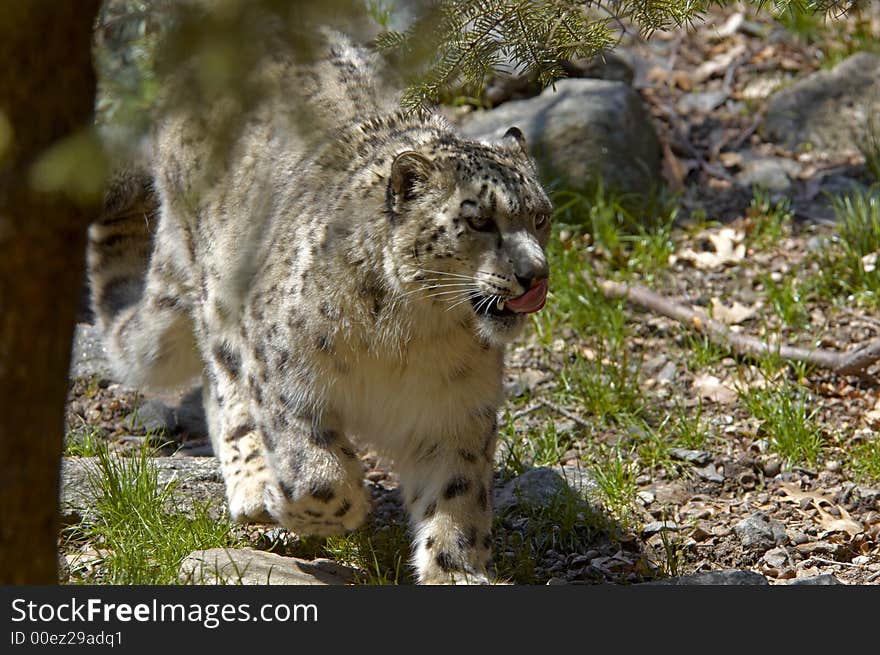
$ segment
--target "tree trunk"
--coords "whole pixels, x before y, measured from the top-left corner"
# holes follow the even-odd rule
[[[96,84],[91,61],[91,31],[101,0],[28,0],[3,4],[0,8],[0,498],[3,504],[3,517],[0,521],[0,584],[52,584],[57,581],[58,495],[68,368],[83,269],[86,227],[96,208],[72,201],[60,193],[42,193],[32,189],[29,180],[31,165],[51,144],[91,123]]]

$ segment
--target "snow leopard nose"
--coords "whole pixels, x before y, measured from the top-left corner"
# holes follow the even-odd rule
[[[538,261],[533,260],[524,265],[517,266],[515,276],[518,282],[525,290],[529,290],[538,283],[549,277],[549,268],[546,260]]]

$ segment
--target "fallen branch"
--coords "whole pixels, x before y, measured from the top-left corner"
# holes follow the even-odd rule
[[[577,424],[589,428],[593,427],[592,424],[576,414],[558,405],[547,400],[543,400],[538,401],[544,406],[575,422]]]
[[[605,295],[612,298],[624,298],[635,305],[676,320],[707,336],[713,343],[726,346],[738,354],[759,357],[769,355],[792,361],[801,361],[842,374],[859,374],[880,358],[880,338],[869,341],[866,345],[845,353],[816,348],[812,349],[790,346],[769,341],[764,341],[752,336],[734,332],[724,323],[658,294],[641,285],[627,285],[612,281],[601,281],[600,287]]]

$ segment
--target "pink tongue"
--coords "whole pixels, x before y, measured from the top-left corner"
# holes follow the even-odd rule
[[[538,311],[544,306],[548,289],[548,283],[546,279],[541,281],[521,296],[506,302],[506,307],[515,312],[520,313],[533,313]]]

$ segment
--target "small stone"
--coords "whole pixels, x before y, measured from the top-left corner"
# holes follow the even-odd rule
[[[712,482],[723,483],[724,479],[723,475],[719,474],[715,466],[711,463],[703,467],[694,467],[693,472],[703,479]]]
[[[831,460],[825,463],[825,470],[832,472],[838,472],[843,467],[840,461],[835,460]]]
[[[663,385],[672,383],[675,379],[676,375],[676,366],[674,362],[668,361],[656,375],[655,378],[659,384]]]
[[[781,460],[775,458],[764,462],[763,467],[763,472],[766,477],[774,477],[780,472],[781,468]]]
[[[810,586],[839,585],[843,584],[833,574],[822,574],[809,577],[798,578],[790,581],[787,585]]]
[[[643,525],[640,532],[645,536],[649,536],[661,532],[665,530],[670,531],[677,531],[681,528],[676,522],[670,522],[655,521]]]
[[[672,458],[695,464],[699,466],[705,466],[711,461],[712,455],[705,451],[694,450],[682,448],[670,448],[669,453]]]
[[[697,542],[702,542],[714,535],[710,532],[709,532],[700,526],[696,526],[691,533],[691,537]]]
[[[653,503],[655,499],[655,495],[649,491],[640,491],[637,493],[637,497],[645,507]]]
[[[787,541],[785,526],[779,521],[770,517],[763,512],[756,512],[735,525],[734,530],[745,549],[768,550]]]
[[[787,565],[790,560],[788,552],[785,548],[777,547],[767,551],[762,558],[767,565],[777,569],[781,569]]]

